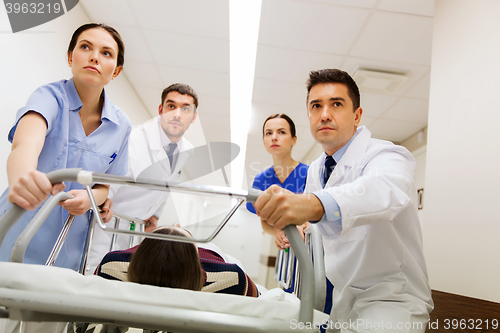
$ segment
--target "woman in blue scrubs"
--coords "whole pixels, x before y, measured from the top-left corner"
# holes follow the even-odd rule
[[[285,114],[273,114],[264,121],[263,128],[263,140],[264,146],[267,152],[272,155],[274,165],[258,174],[255,178],[252,187],[263,191],[274,184],[287,189],[295,193],[303,193],[307,177],[308,165],[294,160],[291,155],[291,151],[297,140],[295,125],[291,118]],[[283,231],[278,231],[271,227],[266,223],[262,223],[263,229],[268,233],[275,236],[275,242],[278,248],[284,249],[290,246]],[[256,213],[252,203],[247,203],[247,208],[251,213]]]
[[[266,151],[273,156],[273,166],[258,174],[255,178],[252,187],[263,191],[272,185],[277,185],[287,189],[295,193],[304,193],[308,170],[309,166],[303,163],[295,161],[291,156],[291,151],[297,140],[295,125],[291,118],[285,114],[273,114],[266,119],[263,125],[263,141]],[[290,247],[288,240],[285,235],[283,230],[278,231],[270,226],[266,223],[262,222],[263,229],[268,233],[275,236],[275,242],[278,248],[283,249]],[[332,298],[333,286],[327,278],[327,294],[324,311],[326,313],[330,313],[332,305]],[[255,209],[251,203],[247,203],[247,209],[253,213],[256,213]],[[306,222],[303,226],[298,226],[299,230],[304,228],[308,225]],[[285,291],[289,292],[293,292],[293,286]]]
[[[33,238],[26,251],[25,263],[44,264],[69,214],[77,215],[55,265],[78,270],[80,265],[90,221],[90,201],[81,184],[69,182],[52,186],[44,173],[63,168],[77,168],[102,173],[125,175],[127,170],[128,148],[128,138],[131,128],[130,119],[110,101],[103,87],[120,74],[124,61],[124,44],[118,32],[109,26],[94,23],[83,25],[75,31],[69,45],[67,54],[73,77],[68,80],[63,80],[42,86],[31,95],[26,105],[17,112],[16,120],[7,137],[13,146],[7,162],[9,187],[0,198],[0,215],[4,213],[13,203],[29,210],[11,229],[5,238],[0,251],[0,260],[8,262],[14,242],[40,208],[49,195],[66,189],[75,198],[59,203]],[[106,200],[109,186],[96,184],[91,188],[98,205]]]

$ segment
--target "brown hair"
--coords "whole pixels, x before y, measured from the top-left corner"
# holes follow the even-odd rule
[[[130,282],[134,282],[142,284],[146,284],[163,287],[178,288],[200,291],[205,282],[205,275],[201,266],[197,248],[194,244],[173,241],[145,238],[133,254],[128,269],[127,275]],[[186,235],[175,229],[168,227],[164,227],[155,230],[154,233],[182,236]]]
[[[348,73],[339,69],[322,69],[324,70],[312,71],[310,72],[308,81],[307,82],[307,97],[306,104],[308,103],[310,90],[314,86],[321,83],[337,83],[344,84],[348,90],[348,94],[352,101],[354,111],[360,107],[360,96],[359,89],[356,83]]]
[[[265,126],[266,122],[272,119],[279,118],[285,119],[288,123],[290,128],[291,136],[292,138],[296,137],[296,130],[295,125],[292,119],[287,115],[283,113],[281,114],[273,114],[271,115],[264,121],[262,129],[263,136],[264,136]]]
[[[175,91],[183,95],[188,95],[192,97],[193,98],[196,109],[198,108],[198,96],[194,89],[190,86],[186,84],[180,83],[176,83],[169,86],[163,90],[161,98],[161,104],[162,106],[169,92]]]
[[[73,34],[68,47],[68,54],[72,53],[75,47],[79,37],[84,31],[95,28],[101,28],[107,31],[113,38],[116,42],[118,46],[117,65],[123,67],[124,63],[124,59],[125,47],[122,39],[119,33],[112,27],[105,24],[99,23],[90,23],[80,26],[78,29],[77,28]]]

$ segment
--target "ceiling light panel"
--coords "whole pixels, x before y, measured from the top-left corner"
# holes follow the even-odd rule
[[[358,85],[360,90],[369,92],[390,94],[395,92],[399,88],[408,80],[408,76],[404,73],[390,72],[382,71],[371,69],[359,69],[354,73],[353,78]]]

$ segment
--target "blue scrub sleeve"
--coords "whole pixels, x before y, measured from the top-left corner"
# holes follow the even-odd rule
[[[47,135],[52,131],[54,121],[57,117],[62,103],[62,98],[61,94],[50,86],[42,86],[37,89],[29,98],[25,106],[18,110],[16,114],[16,120],[8,135],[9,142],[12,142],[18,124],[20,120],[27,112],[32,111],[36,112],[43,116],[47,124]]]
[[[260,179],[256,178],[259,176],[257,176],[254,180],[252,187],[253,188],[260,190],[262,190],[260,184]],[[247,202],[246,204],[247,210],[254,214],[256,214],[256,211],[252,203]]]

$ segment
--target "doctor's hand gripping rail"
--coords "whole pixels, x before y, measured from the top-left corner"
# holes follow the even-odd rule
[[[202,242],[209,242],[216,236],[238,208],[245,200],[254,203],[262,192],[254,189],[246,191],[214,186],[207,186],[187,184],[143,182],[136,182],[131,178],[95,173],[78,169],[62,169],[48,173],[47,176],[53,185],[64,181],[77,182],[85,186],[90,199],[92,208],[95,213],[94,217],[101,228],[108,232],[130,234],[152,238],[195,243]],[[96,203],[92,194],[91,187],[93,183],[108,184],[117,184],[143,187],[154,190],[168,191],[173,190],[177,192],[204,195],[217,195],[230,196],[238,200],[236,204],[209,238],[202,240],[172,235],[157,234],[109,228],[103,223]],[[301,303],[299,315],[299,322],[313,322],[313,312],[315,284],[312,261],[307,252],[301,237],[295,226],[289,225],[284,228],[285,233],[296,255],[300,265],[302,283],[301,290]],[[14,204],[0,219],[0,246],[9,229],[20,219],[26,211],[22,208]],[[29,233],[34,235],[39,227],[32,227],[28,225]],[[67,198],[55,196],[52,201],[56,203]],[[26,249],[27,245],[20,243],[19,248]],[[33,219],[30,224],[34,223]]]

